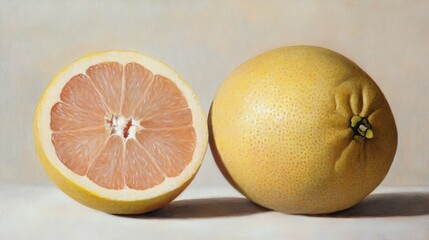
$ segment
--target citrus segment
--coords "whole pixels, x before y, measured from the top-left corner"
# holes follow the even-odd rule
[[[126,150],[124,166],[125,178],[126,184],[129,188],[138,189],[146,189],[157,185],[161,183],[165,178],[163,173],[156,164],[153,158],[149,156],[146,150],[144,150],[142,146],[134,140],[131,140],[126,142]]]
[[[123,140],[118,136],[111,136],[107,141],[100,153],[94,158],[92,163],[89,169],[87,174],[88,178],[103,187],[111,189],[120,189],[124,188],[125,184],[123,173],[124,157],[124,151]]]
[[[143,100],[140,104],[136,109],[133,116],[137,119],[143,119],[154,115],[162,112],[167,113],[171,111],[186,108],[187,104],[186,100],[181,92],[173,82],[166,78],[160,75],[156,75],[153,82],[145,95]]]
[[[126,93],[124,97],[124,101],[122,107],[121,114],[126,117],[129,117],[133,116],[134,111],[138,104],[142,102],[144,98],[149,87],[153,80],[153,76],[152,72],[140,65],[136,63],[130,63],[125,66],[125,91]]]
[[[104,119],[100,118],[100,114],[90,109],[86,109],[80,108],[70,104],[62,102],[58,102],[52,107],[51,114],[51,129],[54,131],[59,131],[78,130],[84,128],[94,128],[101,127],[105,125]]]
[[[70,79],[61,92],[60,98],[62,102],[70,104],[85,110],[100,114],[102,114],[108,110],[103,103],[99,95],[91,84],[89,77],[83,74],[78,74]]]
[[[104,144],[108,135],[105,131],[103,126],[92,130],[60,132],[54,132],[52,135],[52,141],[56,148],[56,153],[61,162],[74,172],[82,176],[86,174],[90,163],[91,159],[95,157],[94,155],[104,147]]]
[[[137,139],[144,149],[146,149],[153,158],[158,160],[158,163],[160,167],[168,177],[175,177],[185,168],[192,158],[193,151],[195,147],[195,130],[191,127],[185,127],[185,128],[150,130],[142,130],[135,135]]]
[[[174,111],[163,113],[159,113],[143,119],[141,123],[141,125],[145,128],[149,128],[151,129],[162,128],[183,127],[192,125],[192,114],[190,108],[185,108],[187,109],[181,109]]]
[[[91,66],[86,70],[86,74],[90,77],[92,83],[103,98],[104,101],[111,112],[119,114],[123,95],[122,85],[123,83],[123,69],[122,65],[116,62],[106,62]]]

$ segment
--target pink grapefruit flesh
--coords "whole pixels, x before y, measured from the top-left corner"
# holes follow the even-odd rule
[[[126,189],[145,190],[161,184],[166,178],[178,176],[187,166],[191,162],[196,145],[196,135],[192,120],[192,112],[185,97],[175,83],[163,76],[155,74],[140,64],[132,62],[124,66],[117,62],[103,62],[88,67],[85,73],[73,76],[66,84],[62,90],[59,101],[54,104],[50,112],[50,126],[52,131],[51,140],[60,161],[73,172],[81,176],[85,176],[98,185],[104,188],[117,190]]]

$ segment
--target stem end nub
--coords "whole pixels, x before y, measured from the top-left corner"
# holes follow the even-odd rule
[[[372,139],[374,136],[372,129],[372,127],[367,118],[355,115],[351,118],[350,122],[350,126],[353,130],[353,135],[354,139],[361,141],[365,140],[366,139]]]

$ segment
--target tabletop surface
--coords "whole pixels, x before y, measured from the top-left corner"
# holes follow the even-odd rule
[[[90,209],[79,204],[52,186],[6,185],[1,190],[2,198],[0,206],[0,239],[106,239],[268,239],[407,239],[412,232],[412,240],[429,240],[429,188],[420,187],[416,188],[383,187],[378,189],[359,204],[348,210],[329,215],[317,216],[290,215],[264,209],[250,202],[231,188],[210,188],[202,189],[191,186],[174,201],[163,209],[145,214],[133,216],[121,216],[107,214]]]

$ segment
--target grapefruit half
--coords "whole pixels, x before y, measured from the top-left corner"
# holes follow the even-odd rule
[[[65,68],[56,75],[42,96],[36,110],[34,124],[34,137],[37,151],[43,165],[51,180],[63,191],[77,201],[89,207],[106,212],[121,214],[137,214],[160,208],[170,202],[184,190],[190,183],[201,165],[207,146],[208,139],[206,120],[198,99],[193,91],[178,73],[164,63],[142,54],[128,51],[108,51],[94,53],[77,60]]]

